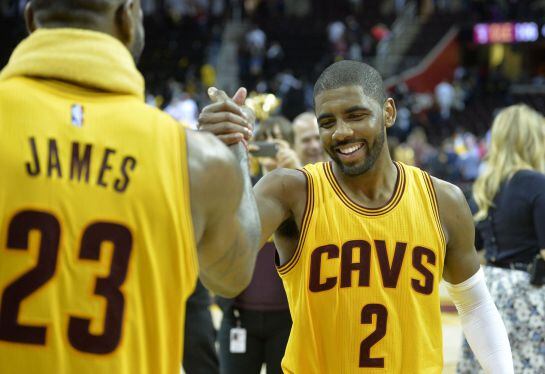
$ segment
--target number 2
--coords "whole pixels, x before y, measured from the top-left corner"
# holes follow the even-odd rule
[[[0,340],[16,343],[39,345],[45,345],[47,326],[31,326],[19,324],[18,317],[21,302],[47,283],[55,274],[61,234],[60,224],[53,214],[29,210],[17,213],[10,223],[8,229],[7,248],[11,250],[28,250],[29,233],[33,230],[38,230],[41,234],[38,259],[36,266],[21,276],[6,287],[2,295],[0,310]],[[107,299],[104,332],[100,335],[94,335],[89,332],[90,320],[77,317],[70,317],[68,329],[68,340],[73,347],[82,352],[97,354],[105,354],[113,352],[119,344],[121,334],[124,310],[124,297],[120,289],[125,280],[132,246],[132,234],[125,226],[112,223],[99,222],[88,226],[82,237],[79,259],[99,261],[101,244],[105,241],[112,242],[114,247],[109,277],[96,279],[95,295],[102,296]]]
[[[372,315],[376,315],[376,326],[375,331],[371,333],[368,337],[361,342],[360,348],[359,367],[364,368],[384,368],[384,358],[371,358],[371,347],[374,345],[384,337],[386,333],[387,320],[388,314],[386,307],[380,304],[369,304],[364,306],[361,312],[361,324],[372,324]]]

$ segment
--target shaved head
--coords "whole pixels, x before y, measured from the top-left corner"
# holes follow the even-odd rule
[[[140,0],[30,0],[25,11],[25,19],[30,33],[39,28],[72,28],[96,31],[108,34],[118,39],[129,49],[135,60],[139,59],[144,46],[144,35],[143,18]]]
[[[60,23],[82,25],[93,23],[97,17],[104,16],[121,4],[123,0],[30,0],[37,19],[41,23]]]
[[[335,63],[326,68],[319,77],[314,87],[314,100],[321,93],[326,90],[334,89],[347,86],[361,86],[365,95],[374,99],[381,104],[385,101],[386,97],[382,77],[378,71],[369,65],[361,62],[349,60],[344,60]]]

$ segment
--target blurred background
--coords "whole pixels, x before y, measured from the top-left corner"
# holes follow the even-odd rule
[[[374,66],[383,74],[390,94],[397,100],[398,120],[390,132],[391,152],[396,159],[428,169],[433,175],[461,185],[466,192],[477,175],[481,160],[486,151],[488,130],[497,109],[522,101],[542,112],[545,108],[545,0],[487,0],[335,0],[141,0],[145,12],[146,48],[139,66],[146,79],[148,103],[162,108],[181,121],[194,127],[200,108],[207,104],[206,88],[214,84],[232,94],[240,84],[257,93],[272,93],[278,100],[278,105],[269,106],[264,116],[276,114],[292,120],[298,115],[312,109],[312,90],[315,79],[326,66],[339,59],[361,60]],[[13,48],[26,34],[21,16],[26,0],[0,0],[0,68],[5,65]]]
[[[141,0],[145,12],[146,47],[139,66],[146,79],[146,99],[149,105],[157,106],[188,126],[196,127],[199,112],[208,102],[206,90],[212,84],[232,94],[240,86],[247,86],[258,113],[257,141],[281,141],[279,150],[253,161],[253,172],[256,177],[279,166],[296,168],[324,157],[315,138],[302,145],[305,137],[289,128],[302,113],[313,111],[313,84],[322,70],[332,62],[342,59],[358,60],[371,64],[383,74],[389,94],[396,99],[398,113],[397,122],[389,131],[390,148],[394,159],[423,168],[435,176],[459,185],[469,198],[472,184],[479,174],[488,145],[489,129],[498,110],[511,104],[526,103],[541,113],[545,113],[545,0],[419,0]],[[27,34],[21,17],[26,0],[0,0],[0,69],[6,64],[13,49]],[[443,300],[446,372],[453,372],[459,350],[461,335],[454,308],[445,296]],[[217,308],[214,313],[217,328],[221,314]]]

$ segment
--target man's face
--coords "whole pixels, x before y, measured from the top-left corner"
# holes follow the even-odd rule
[[[308,117],[306,118],[297,120],[293,125],[294,133],[294,148],[303,165],[324,161],[326,159],[320,140],[320,135],[318,126],[315,117]]]
[[[385,142],[385,128],[384,113],[382,104],[364,94],[361,86],[346,86],[334,89],[325,90],[316,97],[315,102],[321,141],[324,149],[340,168],[342,172],[348,175],[361,175],[371,169],[380,155]]]

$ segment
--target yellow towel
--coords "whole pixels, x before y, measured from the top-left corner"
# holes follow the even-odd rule
[[[40,29],[33,33],[18,45],[11,57],[9,62],[0,74],[0,81],[15,76],[21,76],[59,80],[103,91],[121,94],[135,95],[144,100],[144,79],[137,69],[134,61],[129,51],[120,41],[105,33],[79,29],[61,28],[57,29]]]

